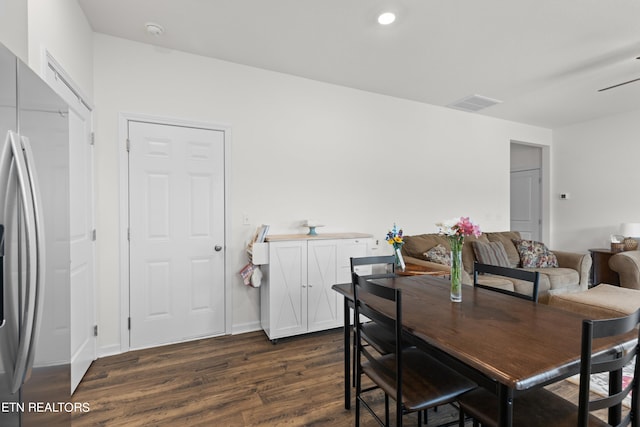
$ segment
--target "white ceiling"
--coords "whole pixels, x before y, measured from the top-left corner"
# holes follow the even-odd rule
[[[95,31],[123,38],[387,95],[443,106],[470,95],[477,94],[503,101],[478,113],[524,123],[553,128],[631,110],[640,110],[640,81],[598,94],[597,89],[640,77],[640,0],[225,0],[78,0]],[[388,9],[397,12],[397,21],[384,28],[376,23],[377,14]],[[147,34],[143,26],[148,22],[157,22],[165,28],[165,33],[158,37]]]

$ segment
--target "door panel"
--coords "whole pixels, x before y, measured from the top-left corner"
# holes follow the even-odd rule
[[[224,133],[219,131],[161,124],[129,121],[130,223],[130,313],[131,321],[130,344],[133,349],[181,341],[192,338],[223,334],[225,330],[224,251],[214,251],[217,245],[224,247]]]
[[[286,336],[306,331],[307,325],[307,306],[306,301],[307,265],[306,261],[307,253],[306,241],[295,241],[293,242],[283,242],[271,243],[269,257],[270,268],[271,298],[273,302],[274,315],[271,330],[274,335]]]
[[[341,309],[338,305],[338,294],[330,288],[336,283],[337,275],[337,250],[339,242],[334,240],[325,240],[323,241],[308,241],[308,248],[308,328],[309,331],[323,330],[335,324],[339,321],[338,317]]]
[[[511,230],[520,232],[522,238],[525,239],[541,240],[541,218],[540,195],[540,169],[511,172],[511,215]]]
[[[71,300],[70,304],[71,322],[71,387],[73,392],[96,356],[96,337],[94,333],[96,323],[95,306],[95,242],[93,238],[94,223],[94,193],[93,146],[91,142],[91,111],[72,89],[59,77],[51,67],[47,67],[46,80],[69,105],[69,177],[70,199],[70,239],[71,263],[70,276]]]

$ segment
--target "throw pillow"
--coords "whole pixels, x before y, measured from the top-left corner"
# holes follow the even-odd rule
[[[536,268],[559,267],[556,255],[547,248],[543,243],[531,240],[513,239],[514,244],[520,255],[522,263],[522,267],[527,268]]]
[[[510,267],[510,263],[504,245],[500,242],[492,242],[486,243],[477,241],[473,241],[472,245],[476,258],[479,263],[506,267]]]
[[[450,252],[447,248],[440,244],[438,244],[427,251],[423,255],[426,260],[440,264],[446,265],[450,266],[451,262],[450,261]]]

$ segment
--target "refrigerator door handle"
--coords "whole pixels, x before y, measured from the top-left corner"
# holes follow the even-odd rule
[[[10,204],[7,201],[7,194],[9,190],[11,167],[12,151],[10,141],[11,136],[9,131],[6,136],[5,142],[0,153],[0,202],[4,207],[0,211],[0,221],[2,229],[2,237],[0,237],[0,248],[2,259],[0,260],[2,264],[0,268],[0,328],[4,325],[5,318],[4,303],[5,286],[3,269],[4,265],[4,225],[8,224],[7,210]]]
[[[26,283],[25,294],[25,304],[23,309],[22,324],[19,336],[18,347],[11,388],[11,393],[16,393],[24,382],[28,369],[28,362],[32,337],[36,318],[35,311],[37,280],[37,256],[36,252],[37,244],[33,196],[27,167],[20,137],[13,132],[9,131],[8,138],[10,142],[15,163],[19,194],[22,205],[22,212],[25,225],[25,241],[27,258],[25,279]]]
[[[36,238],[34,251],[35,259],[33,266],[35,270],[34,303],[33,308],[33,326],[29,340],[27,355],[27,364],[25,375],[27,378],[33,366],[35,354],[35,346],[40,330],[40,321],[42,316],[45,280],[45,240],[44,223],[40,193],[37,176],[34,157],[29,139],[25,136],[21,136],[21,140],[26,162],[29,183],[33,206],[34,224],[35,238]]]
[[[4,256],[4,225],[0,223],[0,329],[4,326],[5,321],[4,310]],[[1,185],[5,184],[0,184]]]

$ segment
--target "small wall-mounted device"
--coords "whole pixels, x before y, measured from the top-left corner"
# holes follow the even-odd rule
[[[564,200],[569,199],[570,199],[570,194],[568,193],[561,193],[560,195],[560,199]]]

